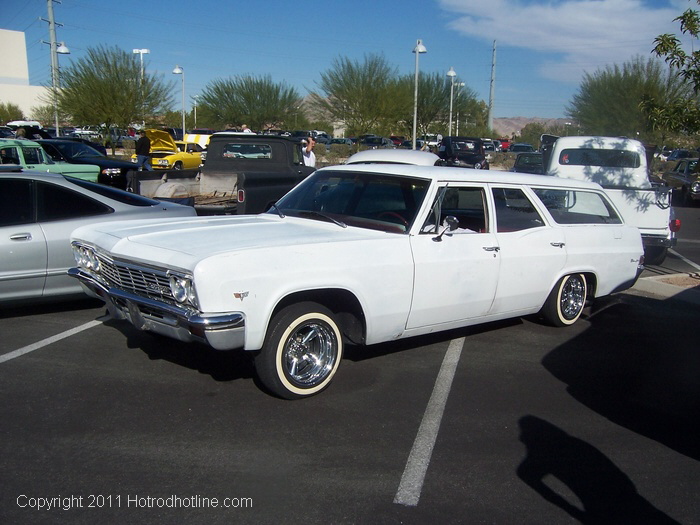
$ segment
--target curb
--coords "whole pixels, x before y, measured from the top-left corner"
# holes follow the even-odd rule
[[[631,290],[648,293],[665,298],[672,298],[700,306],[700,276],[696,277],[698,284],[695,286],[688,286],[673,284],[673,281],[687,280],[690,274],[684,273],[674,274],[640,278]]]

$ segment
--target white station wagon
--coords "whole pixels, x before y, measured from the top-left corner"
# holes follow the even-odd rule
[[[551,177],[467,169],[386,164],[337,166],[317,170],[263,214],[101,224],[75,230],[72,242],[78,266],[69,271],[93,294],[104,299],[113,318],[127,320],[137,327],[180,340],[205,342],[217,350],[242,349],[255,352],[255,368],[263,384],[278,396],[291,399],[312,395],[327,387],[340,365],[345,342],[367,345],[506,318],[538,313],[549,323],[560,326],[572,325],[580,316],[586,301],[631,287],[641,271],[643,250],[638,229],[626,225],[598,184]]]

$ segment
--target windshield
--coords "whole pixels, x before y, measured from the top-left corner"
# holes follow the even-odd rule
[[[313,174],[278,202],[276,207],[267,213],[281,213],[285,215],[337,222],[346,225],[372,229],[395,233],[404,233],[410,228],[429,188],[430,181],[424,179],[384,174],[323,170]]]
[[[104,157],[99,151],[83,143],[79,142],[65,141],[67,142],[61,142],[53,143],[58,150],[67,158],[92,157]]]
[[[124,191],[111,186],[95,183],[71,177],[63,176],[66,180],[76,185],[103,196],[125,204],[144,207],[149,206],[154,206],[160,204],[159,201],[144,197],[140,195]]]

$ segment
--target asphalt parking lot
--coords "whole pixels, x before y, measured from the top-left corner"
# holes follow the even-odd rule
[[[700,208],[678,210],[684,223],[680,242],[663,266],[648,268],[634,290],[598,301],[575,326],[565,329],[550,328],[529,317],[369,348],[350,348],[330,389],[304,401],[286,402],[265,394],[256,383],[251,361],[242,353],[223,353],[155,337],[103,317],[104,308],[94,301],[0,311],[0,382],[3,394],[0,433],[0,523],[577,523],[700,523],[700,446],[697,324],[700,312],[700,289],[672,279],[700,272]]]

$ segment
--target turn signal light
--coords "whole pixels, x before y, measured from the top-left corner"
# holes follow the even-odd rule
[[[675,233],[679,231],[681,228],[681,220],[679,219],[674,219],[669,222],[669,224],[670,230]]]

